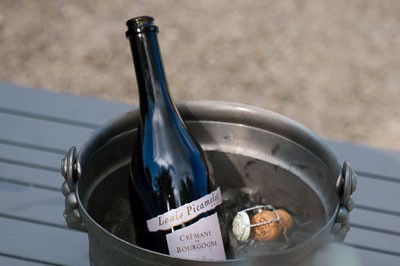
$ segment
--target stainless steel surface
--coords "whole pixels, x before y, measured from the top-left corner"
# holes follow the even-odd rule
[[[323,242],[330,240],[332,231],[343,237],[348,228],[348,217],[342,210],[349,210],[339,204],[344,196],[349,197],[355,184],[352,170],[345,163],[344,175],[336,158],[317,135],[301,125],[285,117],[269,111],[245,105],[231,103],[206,101],[182,103],[177,107],[194,136],[208,154],[215,169],[217,178],[223,191],[246,187],[255,188],[264,196],[263,200],[271,201],[275,204],[296,210],[304,210],[314,224],[315,230],[303,243],[279,252],[271,252],[245,260],[232,260],[212,263],[222,265],[243,264],[264,265],[265,261],[288,264],[297,262],[312,252]],[[187,261],[171,257],[143,249],[129,242],[133,240],[129,226],[123,225],[120,231],[111,234],[112,229],[107,217],[106,209],[118,209],[117,203],[123,201],[127,193],[126,189],[130,154],[138,121],[138,111],[125,114],[97,129],[80,149],[75,166],[71,166],[79,177],[76,190],[79,209],[77,213],[75,201],[71,198],[66,202],[67,215],[74,218],[67,223],[74,228],[86,228],[89,234],[91,261],[93,265],[106,265],[110,263],[122,265],[140,263],[150,265],[187,265]],[[68,169],[62,173],[67,177],[75,176]],[[206,265],[210,262],[194,261],[194,265]],[[75,192],[71,183],[69,195]],[[70,153],[65,161],[71,162]],[[82,215],[82,222],[78,214]]]

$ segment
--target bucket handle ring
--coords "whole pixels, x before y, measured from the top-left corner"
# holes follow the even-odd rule
[[[353,199],[350,197],[355,190],[357,185],[357,176],[355,172],[348,161],[344,161],[341,174],[338,178],[336,186],[336,189],[339,195],[340,201],[339,209],[337,211],[335,223],[333,227],[333,232],[337,241],[343,241],[347,233],[350,229],[349,221],[350,219],[350,213],[354,208],[355,204]]]
[[[62,185],[61,189],[63,194],[65,198],[65,209],[63,215],[66,221],[68,227],[74,229],[82,231],[87,231],[85,223],[83,222],[79,207],[76,191],[77,179],[78,179],[77,170],[77,151],[75,146],[72,146],[69,150],[64,158],[61,162],[61,172],[65,180]]]

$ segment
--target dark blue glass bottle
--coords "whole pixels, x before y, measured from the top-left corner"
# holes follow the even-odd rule
[[[208,258],[203,254],[213,252],[208,246],[218,249],[221,243],[213,238],[222,238],[219,226],[217,232],[207,230],[207,221],[211,221],[209,227],[215,227],[215,219],[208,218],[215,214],[219,220],[223,219],[221,204],[222,198],[219,190],[216,186],[204,153],[199,145],[191,135],[179,114],[168,89],[157,38],[158,27],[153,24],[153,17],[138,17],[127,21],[128,30],[126,34],[130,42],[136,75],[139,93],[141,121],[138,130],[138,138],[133,152],[131,168],[131,202],[137,245],[163,253],[181,257],[204,259],[217,259],[222,257],[212,256]],[[205,253],[198,255],[193,249],[203,249]],[[191,230],[181,230],[187,227]]]

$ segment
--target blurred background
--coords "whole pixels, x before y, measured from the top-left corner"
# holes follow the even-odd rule
[[[13,83],[18,85],[93,97],[133,104],[138,104],[138,95],[128,40],[125,37],[125,21],[135,16],[144,15],[154,16],[160,28],[159,39],[171,93],[177,101],[206,99],[241,102],[272,110],[294,119],[310,128],[323,137],[390,149],[400,150],[400,0],[330,1],[235,1],[231,0],[175,1],[116,0],[112,1],[43,1],[0,0],[0,81]]]

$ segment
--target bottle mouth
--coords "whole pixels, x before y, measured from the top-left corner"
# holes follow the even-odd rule
[[[129,19],[126,23],[128,29],[126,33],[126,37],[129,38],[131,35],[140,33],[153,32],[158,32],[158,28],[157,26],[153,24],[154,20],[154,18],[149,16],[138,16],[140,17],[135,17],[131,19]]]

